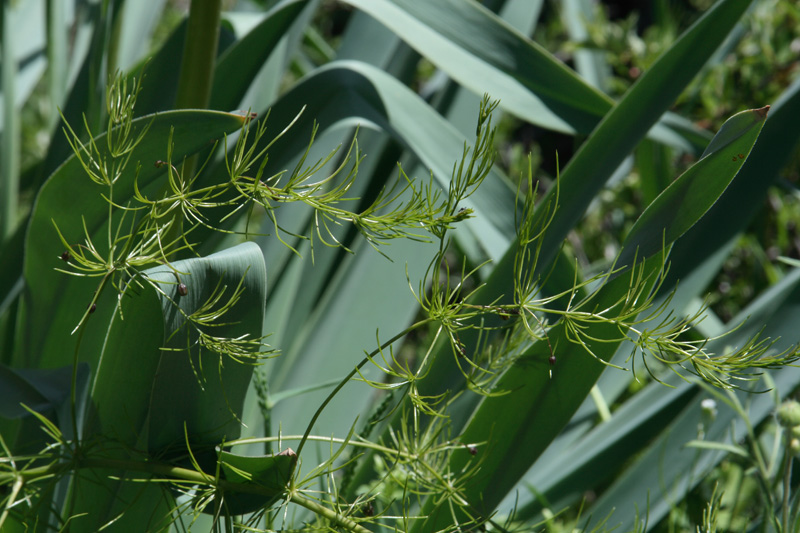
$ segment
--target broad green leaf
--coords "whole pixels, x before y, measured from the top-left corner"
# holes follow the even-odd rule
[[[559,323],[549,335],[558,359],[552,380],[547,379],[547,346],[540,342],[499,378],[498,389],[516,391],[513,395],[485,398],[471,418],[462,436],[464,442],[480,442],[494,435],[503,435],[490,441],[481,464],[481,474],[464,489],[467,501],[480,513],[489,514],[569,420],[596,381],[603,369],[602,365],[566,338],[563,323]],[[561,189],[549,191],[548,196],[558,195],[559,207],[543,239],[539,267],[549,264],[557,248],[610,174],[643,136],[649,127],[686,85],[745,10],[749,2],[731,0],[718,3],[682,36],[631,89],[605,118],[570,162],[561,177]],[[478,303],[509,293],[514,251],[513,245],[482,291],[487,296],[478,295]],[[456,518],[428,500],[422,513],[431,516],[428,521],[418,524],[414,531],[443,527]],[[628,287],[626,274],[623,285],[616,279],[603,288],[598,310],[615,303]],[[585,332],[590,339],[616,338],[614,327],[607,324],[589,326]],[[618,342],[594,342],[591,347],[597,357],[608,361],[617,349]],[[451,472],[459,472],[468,463],[468,458],[453,454],[450,466]],[[435,368],[428,379],[439,385],[442,371]],[[680,234],[671,235],[660,244],[668,247]],[[446,354],[436,362],[441,368],[448,367]],[[647,263],[646,272],[653,272],[654,255]],[[540,208],[537,214],[541,220],[548,215],[547,210]],[[703,214],[695,212],[693,223]],[[511,397],[515,398],[513,404],[506,405]],[[692,224],[683,223],[683,231]],[[520,412],[519,405],[528,407]]]
[[[612,418],[607,422],[598,425],[568,447],[561,446],[549,461],[540,460],[518,486],[514,500],[517,505],[517,517],[521,519],[533,519],[542,508],[542,501],[533,497],[532,491],[542,495],[553,509],[559,509],[575,503],[582,495],[612,478],[675,418],[694,397],[691,387],[684,387],[684,382],[676,375],[672,374],[664,381],[674,388],[665,387],[663,383],[653,382],[614,411]]]
[[[42,188],[34,206],[27,233],[23,271],[25,277],[24,310],[13,365],[54,367],[72,363],[77,340],[69,334],[81,318],[98,284],[99,278],[77,278],[53,270],[67,266],[59,259],[64,250],[54,226],[54,222],[66,240],[75,245],[83,244],[85,227],[93,241],[102,249],[110,231],[115,232],[120,223],[126,231],[130,226],[132,214],[123,220],[120,214],[115,215],[112,227],[108,228],[108,204],[101,195],[108,194],[107,190],[91,181],[85,174],[80,162],[73,156],[59,168]],[[185,156],[205,148],[224,135],[241,127],[245,119],[240,115],[202,111],[176,111],[139,119],[134,122],[134,134],[150,124],[148,133],[132,153],[130,163],[114,187],[113,201],[121,205],[127,204],[133,195],[135,178],[140,189],[155,195],[165,180],[166,169],[154,166],[157,160],[166,160],[170,139],[174,139],[173,161],[179,161]],[[98,303],[98,308],[89,321],[78,358],[93,364],[99,353],[106,326],[114,307],[114,297],[108,292]],[[106,137],[102,135],[96,138],[97,147],[105,151]]]
[[[780,178],[781,170],[789,161],[800,140],[800,129],[796,124],[796,118],[800,113],[800,80],[796,80],[770,109],[769,117],[764,126],[758,141],[731,185],[703,218],[680,239],[676,243],[671,254],[671,267],[664,290],[670,290],[679,279],[678,290],[689,289],[687,280],[691,277],[698,277],[701,265],[706,274],[694,284],[692,291],[695,295],[706,287],[728,254],[726,252],[736,235],[744,231],[757,212],[761,210],[769,188]]]
[[[491,511],[500,499],[487,497],[485,491],[489,488],[504,494],[558,433],[588,393],[603,368],[583,352],[584,361],[571,368],[564,368],[558,363],[553,373],[567,372],[571,377],[568,386],[559,388],[557,375],[549,383],[540,365],[534,365],[527,359],[535,355],[542,363],[547,356],[545,342],[538,342],[496,384],[500,390],[516,391],[510,395],[483,399],[461,436],[464,442],[479,442],[490,434],[511,435],[512,445],[491,440],[485,452],[487,457],[481,464],[481,469],[492,473],[479,483],[472,483],[465,491],[470,502],[483,513]],[[638,255],[655,260],[657,251],[669,246],[700,218],[733,178],[752,148],[766,116],[766,110],[756,110],[737,115],[724,126],[708,150],[707,155],[664,191],[637,221],[625,241],[620,261],[622,265],[631,264]],[[548,341],[560,358],[566,355],[569,361],[578,361],[583,348],[570,342],[564,335],[564,329],[557,326]],[[604,299],[596,305],[598,309],[604,309],[623,296],[629,278],[623,274],[624,283],[611,283],[601,289]],[[593,339],[615,339],[613,324],[599,324],[587,327],[583,332]],[[620,343],[599,340],[590,347],[596,356],[608,361]],[[466,466],[466,461],[455,454],[451,466],[452,471],[459,471]],[[442,527],[446,516],[440,510],[435,526]],[[535,396],[528,398],[519,398],[525,389]],[[686,198],[695,201],[694,205],[681,205]],[[526,409],[513,410],[512,405],[531,406]],[[691,190],[696,183],[709,189]],[[514,413],[504,417],[499,413]],[[528,463],[521,459],[527,455]],[[553,424],[559,417],[562,422]]]
[[[159,285],[160,293],[147,284],[122,298],[121,307],[113,316],[93,385],[84,439],[90,440],[99,435],[114,438],[115,446],[104,449],[96,447],[93,451],[104,458],[144,460],[145,449],[156,458],[185,456],[187,438],[193,455],[207,471],[213,473],[214,446],[239,436],[246,392],[253,372],[253,362],[241,362],[231,357],[200,348],[195,334],[187,331],[184,316],[193,313],[217,295],[221,298],[212,308],[217,311],[226,303],[241,282],[244,291],[236,304],[216,320],[217,326],[207,326],[207,332],[219,337],[259,339],[261,335],[266,294],[266,274],[260,249],[250,242],[204,258],[195,258],[171,263],[188,289],[185,295],[180,295],[174,271],[161,266],[142,274]],[[164,513],[171,500],[158,483],[131,484],[111,477],[124,474],[108,470],[95,472],[90,483],[76,481],[77,508],[96,509],[80,525],[82,531],[91,531],[127,508],[134,499],[138,506],[156,505]],[[134,531],[139,520],[137,508],[123,515],[114,531]],[[128,476],[148,478],[147,474],[128,472]]]
[[[195,333],[186,334],[180,330],[186,327],[186,320],[169,302],[162,300],[167,335],[166,346],[175,352],[167,351],[161,358],[150,401],[149,449],[157,450],[183,441],[184,423],[193,443],[212,443],[238,438],[241,427],[240,419],[247,389],[256,362],[207,351],[200,358],[196,353],[186,354],[186,346],[197,342]],[[218,293],[222,299],[213,308],[218,310],[233,294],[238,284],[242,284],[244,292],[232,308],[214,322],[218,323],[207,332],[217,337],[260,339],[262,335],[264,308],[266,300],[266,271],[260,249],[251,242],[202,258],[175,262],[171,264],[181,273],[181,278],[187,286],[188,295],[178,296],[173,271],[162,266],[148,274],[163,283],[173,283],[167,294],[179,303],[182,311],[188,315]],[[172,409],[164,410],[163,405],[172,405]]]
[[[223,478],[227,481],[253,487],[259,493],[226,491],[222,495],[223,509],[228,513],[236,515],[254,512],[258,510],[267,508],[279,498],[285,494],[287,486],[291,479],[297,462],[297,455],[290,448],[278,454],[254,457],[239,455],[222,450],[219,453],[218,459]],[[214,512],[211,508],[207,507],[205,512]]]
[[[285,340],[287,361],[281,361],[281,371],[278,376],[276,392],[291,389],[311,383],[320,383],[346,374],[369,352],[378,347],[378,337],[382,342],[401,331],[413,318],[416,308],[415,301],[405,277],[406,267],[412,279],[420,279],[435,250],[434,246],[401,240],[392,244],[386,251],[392,257],[409,258],[405,261],[390,261],[367,246],[357,247],[355,256],[346,256],[312,314],[308,316],[295,337]],[[351,426],[363,407],[371,402],[372,392],[366,384],[355,382],[340,391],[317,422],[315,434],[328,434],[345,431]],[[295,398],[286,399],[277,405],[273,413],[274,424],[281,423],[283,432],[302,434],[318,405],[328,394],[329,390],[320,390]],[[364,369],[365,374],[375,379],[381,378],[370,365]]]

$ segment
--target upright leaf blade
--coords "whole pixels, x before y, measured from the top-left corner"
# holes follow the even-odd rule
[[[637,220],[626,238],[625,247],[618,261],[622,265],[630,264],[636,254],[647,257],[659,251],[661,247],[662,236],[668,242],[674,242],[694,225],[711,207],[723,193],[742,167],[753,148],[766,120],[768,107],[744,111],[728,119],[706,149],[702,158],[662,192]]]

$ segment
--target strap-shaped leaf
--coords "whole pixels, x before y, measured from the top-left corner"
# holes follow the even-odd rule
[[[613,100],[590,85],[551,54],[519,32],[479,3],[456,0],[346,0],[352,5],[368,13],[402,38],[408,44],[463,86],[478,94],[485,92],[500,100],[503,108],[524,120],[551,130],[589,134],[613,105]],[[668,115],[670,121],[664,120],[653,128],[651,137],[688,150],[707,139],[697,128]]]
[[[740,112],[727,120],[705,150],[703,157],[666,188],[647,208],[637,220],[625,240],[624,248],[617,263],[628,266],[636,254],[647,257],[662,250],[662,237],[669,243],[674,242],[698,221],[718,199],[733,180],[749,155],[765,123],[769,106],[763,108]]]
[[[604,118],[568,164],[561,175],[559,188],[552,188],[543,199],[534,215],[536,228],[553,216],[543,236],[536,270],[541,273],[546,273],[567,236],[614,171],[644,137],[649,128],[663,113],[702,67],[706,60],[734,26],[749,4],[749,0],[725,0],[718,3],[690,28],[681,37],[638,81]],[[514,263],[519,245],[516,240],[497,265],[482,288],[475,294],[474,303],[486,305],[502,297],[509,301],[514,293]],[[420,383],[421,394],[435,395],[458,386],[455,382],[461,379],[457,369],[448,361],[449,353],[442,357],[437,356],[427,379]],[[477,342],[477,334],[467,331],[459,339],[470,346]],[[557,199],[558,209],[551,213]],[[663,242],[659,233],[658,244]]]
[[[596,381],[605,366],[585,352],[583,347],[569,341],[564,325],[561,321],[549,333],[551,346],[556,346],[558,360],[552,381],[547,376],[548,345],[539,341],[500,377],[498,388],[514,392],[506,396],[485,398],[469,420],[462,437],[465,442],[479,442],[492,438],[481,460],[480,473],[463,490],[464,497],[477,512],[488,515],[570,419]],[[679,93],[743,13],[749,2],[742,0],[726,0],[718,3],[682,36],[631,89],[615,108],[610,111],[571,161],[562,175],[558,209],[543,239],[539,269],[549,264],[567,233],[579,219],[585,208],[611,173],[643,137],[648,128]],[[512,266],[515,252],[512,246],[477,297],[479,303],[492,300],[502,294],[511,295]],[[421,513],[431,517],[417,524],[413,531],[440,529],[462,518],[428,500]],[[628,289],[628,275],[622,275],[606,285],[599,295],[598,310],[617,302]],[[437,394],[448,365],[444,354],[426,379],[434,389],[425,389],[424,394]],[[618,333],[610,323],[588,325],[584,333],[590,339],[616,338]],[[619,345],[619,341],[607,342],[590,342],[590,347],[597,358],[608,361]],[[450,472],[461,472],[470,457],[454,453],[450,463]],[[660,256],[651,256],[642,267],[643,272],[653,274]],[[654,246],[667,247],[681,234],[670,233],[669,240],[661,239],[660,235]],[[693,220],[680,223],[684,232],[703,214],[695,211]],[[550,215],[540,208],[534,216],[541,219]],[[702,211],[713,205],[716,195]],[[741,164],[737,153],[736,171]]]

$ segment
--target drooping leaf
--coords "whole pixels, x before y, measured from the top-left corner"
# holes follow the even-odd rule
[[[479,94],[487,92],[501,101],[503,108],[529,122],[557,131],[590,133],[614,104],[611,99],[593,87],[537,44],[529,40],[480,4],[455,0],[347,0],[350,4],[370,14],[397,34],[407,43],[462,85]],[[705,140],[697,128],[673,119],[668,127],[660,124],[653,129],[653,138],[690,150],[692,145]]]

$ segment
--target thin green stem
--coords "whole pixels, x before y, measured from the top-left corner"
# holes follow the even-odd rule
[[[326,406],[333,398],[360,370],[365,365],[376,355],[396,341],[400,339],[416,329],[434,321],[432,318],[427,318],[413,324],[387,341],[382,344],[372,352],[361,360],[348,375],[344,377],[325,399],[317,410],[309,423],[296,452],[299,457],[306,441],[307,441],[311,431],[317,420]]]
[[[791,445],[792,437],[792,432],[791,428],[784,428],[785,438],[785,463],[783,481],[783,494],[782,517],[782,531],[785,533],[789,531],[790,510],[789,506],[791,486],[791,481],[792,465],[793,461]]]
[[[371,533],[370,531],[357,523],[340,515],[310,499],[304,497],[296,492],[290,494],[290,501],[298,505],[305,507],[316,514],[324,517],[334,524],[344,528],[355,533]]]
[[[419,458],[419,454],[404,452],[400,450],[365,441],[358,441],[341,438],[312,435],[308,435],[305,440],[312,441],[340,444],[344,444],[358,448],[370,449],[376,451],[402,459],[412,461]],[[226,447],[232,446],[272,442],[299,440],[303,439],[304,435],[282,435],[270,437],[258,437],[241,439],[224,443]],[[458,446],[443,446],[439,450],[450,449],[460,449],[464,447],[460,445]]]

